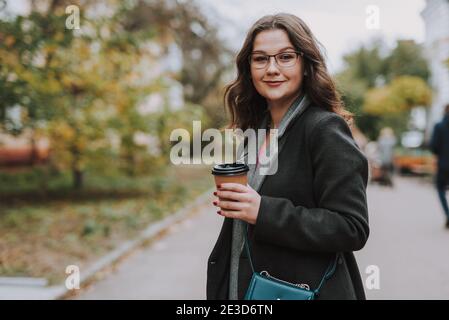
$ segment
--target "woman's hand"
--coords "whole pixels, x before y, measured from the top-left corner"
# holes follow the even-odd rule
[[[222,183],[218,188],[217,192],[214,192],[214,195],[220,198],[213,202],[213,204],[221,209],[218,213],[225,217],[232,218],[236,218],[247,222],[251,224],[255,224],[257,219],[261,198],[257,192],[248,185],[244,185],[235,183]]]

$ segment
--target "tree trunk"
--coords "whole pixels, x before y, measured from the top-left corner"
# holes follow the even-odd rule
[[[79,190],[83,187],[83,171],[82,171],[77,168],[73,168],[72,172],[73,180],[73,185],[74,189]]]
[[[81,168],[80,161],[80,152],[76,144],[74,144],[71,149],[73,158],[72,167],[73,187],[74,189],[78,190],[82,188],[83,186],[83,172]]]
[[[29,158],[30,164],[33,168],[34,167],[38,161],[38,155],[37,151],[36,140],[34,134],[34,129],[32,129],[32,132],[30,140],[31,149],[30,156],[30,160]]]

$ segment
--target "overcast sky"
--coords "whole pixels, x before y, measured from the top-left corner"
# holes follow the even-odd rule
[[[390,46],[398,39],[413,39],[418,42],[424,42],[424,24],[420,14],[425,6],[425,0],[289,0],[196,0],[210,17],[212,22],[219,26],[221,35],[225,37],[235,49],[239,49],[249,28],[257,19],[266,14],[272,14],[278,12],[285,12],[295,14],[304,20],[309,26],[314,34],[327,50],[328,65],[331,71],[335,72],[342,67],[342,56],[363,43],[369,43],[372,38],[382,36]],[[371,22],[372,13],[367,13],[367,8],[371,5],[377,6],[379,14],[379,29],[371,29],[367,28],[367,21]]]
[[[425,8],[425,0],[194,0],[199,4],[212,23],[219,27],[220,34],[235,50],[239,49],[250,26],[261,16],[278,12],[286,12],[294,14],[302,18],[309,26],[317,38],[325,47],[328,59],[328,67],[333,72],[338,71],[342,66],[342,56],[364,43],[368,44],[374,37],[382,37],[392,46],[397,39],[413,39],[418,42],[424,42],[424,23],[419,13]],[[378,29],[368,29],[367,21],[372,13],[367,13],[368,6],[377,6],[379,14],[379,24]],[[9,9],[16,12],[23,10],[25,0],[10,0],[8,4]]]

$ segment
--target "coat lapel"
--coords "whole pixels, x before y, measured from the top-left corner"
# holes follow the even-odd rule
[[[278,140],[278,144],[277,153],[270,155],[271,159],[276,159],[272,161],[270,159],[268,168],[262,168],[267,172],[272,172],[273,168],[277,165],[278,158],[285,144],[289,132],[288,130],[295,121],[307,108],[311,104],[306,94],[305,96],[298,98],[292,105],[284,116],[282,120],[276,135],[271,137]],[[268,174],[261,173],[261,168],[260,164],[257,168],[255,164],[248,164],[248,151],[246,144],[244,155],[244,162],[247,163],[249,168],[248,179],[248,183],[254,190],[259,191]],[[268,112],[262,121],[260,128],[267,128],[269,115]],[[263,135],[261,143],[257,145],[262,146],[266,137]]]

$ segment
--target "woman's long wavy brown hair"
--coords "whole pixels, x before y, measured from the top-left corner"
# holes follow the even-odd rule
[[[303,52],[304,69],[307,74],[303,80],[303,89],[314,104],[325,109],[343,116],[350,123],[352,119],[352,114],[345,110],[341,97],[337,90],[334,82],[327,70],[324,58],[319,48],[320,44],[304,21],[295,15],[284,13],[265,16],[256,21],[249,31],[242,47],[236,58],[237,72],[237,78],[225,88],[224,100],[225,108],[230,112],[231,120],[228,128],[239,128],[244,131],[248,128],[255,128],[259,124],[267,110],[266,100],[256,90],[252,82],[249,61],[249,57],[253,49],[253,45],[256,35],[264,30],[280,29],[286,31],[290,41],[298,51]]]

